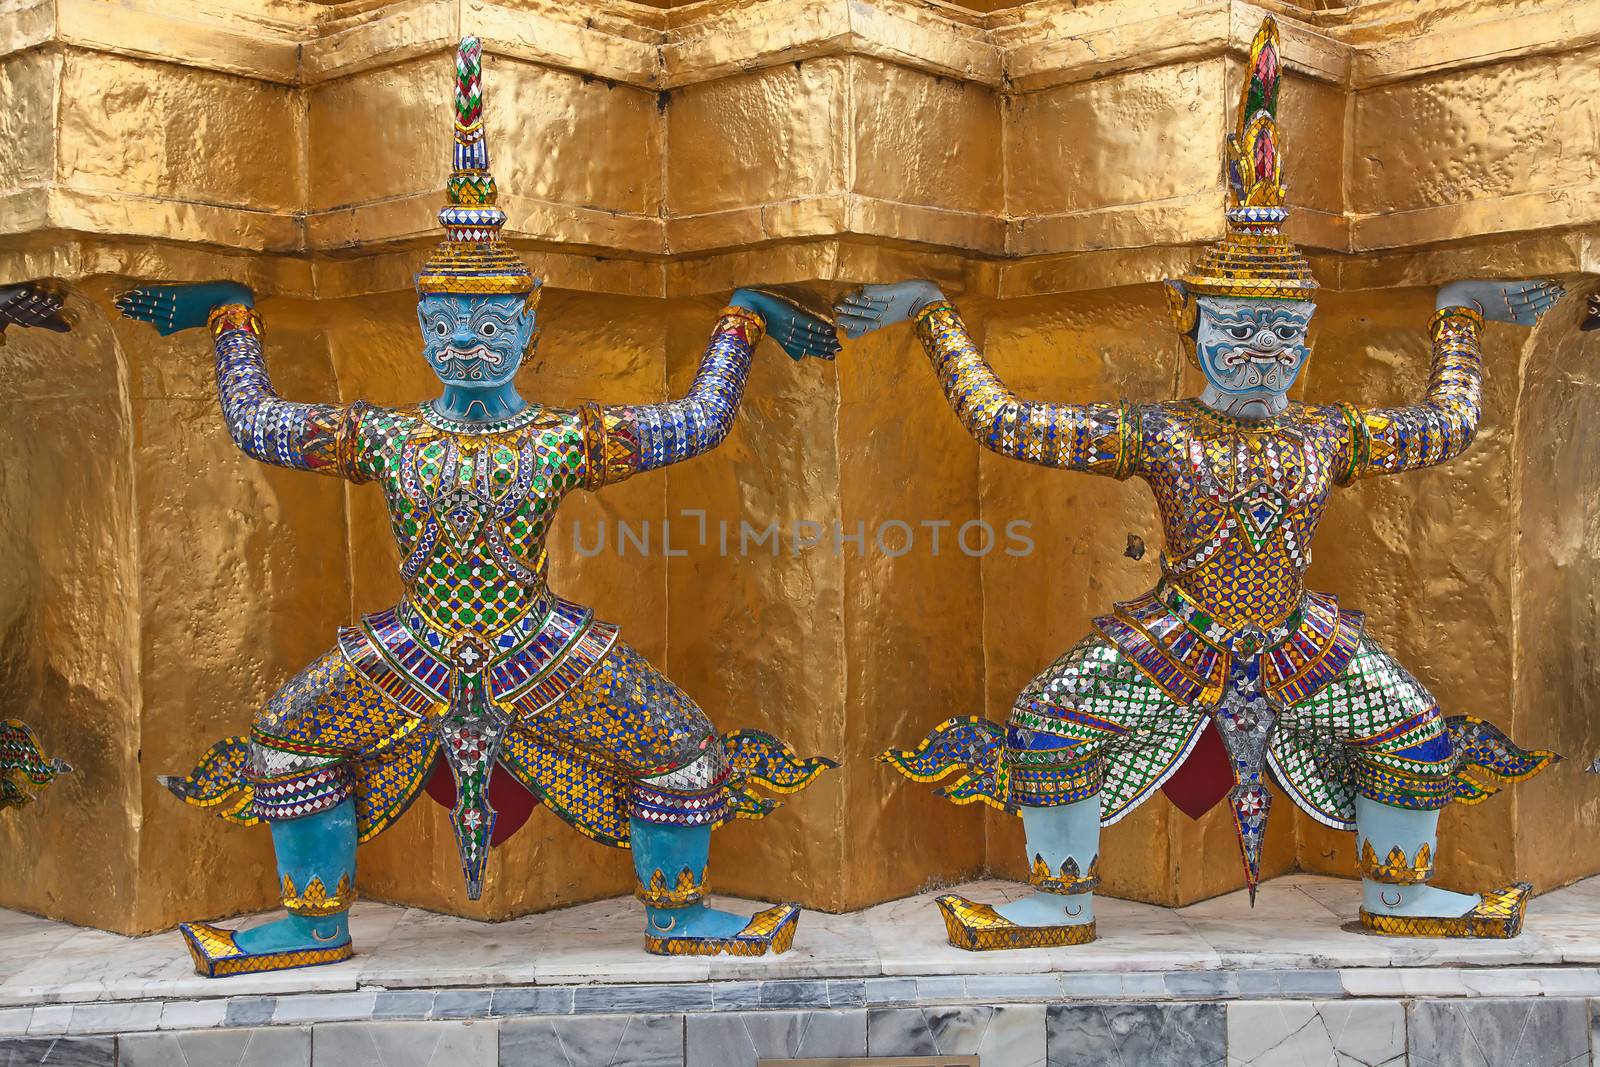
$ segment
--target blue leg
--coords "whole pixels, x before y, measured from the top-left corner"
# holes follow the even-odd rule
[[[1034,893],[994,909],[1003,918],[1022,926],[1080,925],[1093,922],[1093,887],[1098,882],[1093,870],[1098,857],[1100,826],[1100,803],[1098,794],[1086,799],[1055,807],[1021,807]]]
[[[187,939],[199,973],[211,977],[337,962],[351,955],[347,913],[355,895],[354,885],[357,836],[354,799],[347,799],[330,809],[296,819],[275,820],[270,823],[287,916],[238,933],[204,923],[183,923],[180,929]]]
[[[751,918],[708,907],[703,900],[712,826],[682,826],[661,825],[634,817],[630,822],[630,840],[638,883],[637,895],[646,905],[646,949],[663,954],[712,954],[723,951],[756,956],[770,948],[781,953],[792,940],[799,909],[787,905],[768,909]]]
[[[1468,914],[1482,902],[1481,895],[1450,892],[1426,884],[1432,875],[1432,858],[1436,853],[1438,812],[1399,808],[1358,795],[1355,802],[1357,845],[1363,876],[1363,908],[1370,913],[1401,916],[1458,917]]]
[[[1100,824],[1100,799],[1097,793],[1082,800],[1050,806],[1019,806],[1025,831],[1033,892],[1018,900],[994,908],[955,894],[945,894],[936,899],[951,945],[973,951],[1066,946],[1090,943],[1097,938],[1093,907],[1093,891],[1098,884],[1097,865]]]
[[[293,884],[293,896],[284,902],[289,914],[282,919],[236,934],[236,942],[244,951],[259,952],[323,946],[349,941],[347,917],[354,890],[356,840],[355,801],[349,798],[332,809],[298,819],[274,821],[270,823],[281,884],[285,878]],[[328,904],[312,899],[319,884]],[[339,900],[341,882],[347,887]]]

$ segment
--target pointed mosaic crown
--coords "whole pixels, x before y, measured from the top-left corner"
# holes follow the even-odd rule
[[[451,175],[447,183],[447,204],[437,216],[447,235],[430,255],[416,281],[418,293],[485,294],[535,294],[540,284],[522,261],[500,238],[507,216],[496,206],[497,188],[491,173],[483,123],[482,46],[478,37],[464,37],[456,51],[454,94],[454,137]]]
[[[1206,250],[1200,262],[1182,279],[1190,293],[1223,296],[1306,300],[1317,285],[1303,255],[1279,230],[1289,213],[1285,207],[1279,132],[1276,116],[1281,76],[1279,32],[1274,18],[1266,17],[1252,42],[1234,129],[1227,139],[1226,162],[1229,191],[1226,237]]]

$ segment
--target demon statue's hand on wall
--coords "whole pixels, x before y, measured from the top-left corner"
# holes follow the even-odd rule
[[[356,889],[356,844],[379,833],[405,810],[432,772],[450,776],[451,818],[469,897],[481,893],[488,851],[539,801],[590,839],[632,850],[649,952],[760,955],[791,945],[799,909],[783,904],[746,917],[704,903],[711,830],[736,817],[761,818],[778,805],[760,793],[801,790],[833,763],[800,756],[776,737],[751,729],[719,733],[702,710],[588,608],[559,596],[547,583],[546,540],[562,498],[708,452],[731,430],[756,346],[770,333],[792,357],[831,357],[839,346],[832,325],[775,292],[741,288],[720,315],[689,392],[667,403],[552,408],[523,399],[514,378],[538,337],[539,281],[499,235],[504,222],[483,139],[480,45],[468,37],[457,52],[456,133],[442,241],[416,278],[423,356],[442,384],[436,398],[407,408],[286,402],[273,388],[263,356],[264,327],[249,291],[233,283],[140,287],[117,300],[122,312],[168,333],[210,324],[223,415],[238,447],[262,462],[377,484],[384,494],[402,561],[400,603],[339,631],[336,645],[279,689],[256,714],[248,737],[218,742],[188,776],[163,780],[178,797],[240,823],[270,823],[287,916],[242,932],[198,922],[182,926],[199,973],[213,976],[335,962],[352,954],[347,916]]]
[[[59,333],[69,332],[70,327],[61,298],[49,289],[32,283],[0,287],[0,344],[4,344],[6,327],[40,328]]]
[[[914,781],[947,780],[942,792],[958,802],[982,800],[1022,815],[1034,893],[997,908],[949,894],[938,901],[952,944],[971,949],[1074,944],[1092,940],[1100,831],[1164,787],[1194,816],[1225,800],[1231,812],[1253,900],[1271,800],[1269,778],[1319,823],[1356,831],[1364,893],[1361,921],[1377,934],[1508,937],[1518,932],[1530,888],[1519,883],[1476,895],[1431,887],[1438,812],[1453,799],[1472,802],[1541,771],[1557,756],[1522,750],[1482,718],[1444,715],[1430,693],[1366,633],[1362,614],[1303,584],[1312,542],[1332,490],[1363,478],[1416,470],[1447,461],[1469,447],[1480,416],[1480,339],[1485,319],[1530,326],[1562,293],[1552,281],[1463,281],[1444,286],[1428,329],[1434,345],[1430,384],[1420,402],[1393,408],[1291,403],[1287,394],[1310,354],[1307,337],[1316,283],[1304,258],[1279,230],[1285,218],[1275,116],[1279,74],[1276,25],[1269,17],[1254,40],[1237,130],[1230,139],[1228,234],[1166,292],[1182,343],[1207,383],[1199,396],[1167,403],[1053,403],[1020,399],[990,369],[952,304],[928,281],[865,287],[839,301],[837,319],[849,337],[910,318],[952,407],[978,442],[1012,459],[1148,483],[1161,518],[1165,544],[1158,586],[1095,620],[1095,629],[1024,688],[1004,725],[964,716],[941,723],[917,746],[881,757]]]

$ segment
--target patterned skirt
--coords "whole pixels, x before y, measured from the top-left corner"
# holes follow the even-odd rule
[[[881,757],[914,781],[946,781],[940,792],[957,803],[982,801],[1007,809],[1070,803],[1100,793],[1103,825],[1119,821],[1168,781],[1195,749],[1210,719],[1204,706],[1183,706],[1127,655],[1098,632],[1075,645],[1023,689],[1005,726],[980,718],[956,718],[940,724],[914,749],[889,751]],[[1531,777],[1557,758],[1551,753],[1522,751],[1491,725],[1468,715],[1446,719],[1428,690],[1364,633],[1340,672],[1314,693],[1281,707],[1267,756],[1274,778],[1294,802],[1319,822],[1346,830],[1354,827],[1354,797],[1359,794],[1400,807],[1433,810],[1455,799],[1473,803],[1494,793],[1502,784]]]
[[[801,758],[785,743],[760,731],[742,730],[719,736],[695,702],[618,638],[571,687],[543,707],[510,707],[516,718],[499,752],[499,765],[579,832],[608,845],[628,847],[630,803],[643,779],[672,781],[674,772],[708,763],[722,769],[715,782],[718,820],[761,817],[779,805],[755,790],[785,793],[801,790],[834,763],[821,757]],[[162,779],[181,798],[239,824],[307,815],[354,797],[360,841],[370,839],[392,824],[418,796],[439,755],[440,741],[428,720],[401,706],[354,668],[337,645],[285,685],[254,718],[251,736],[230,738],[213,745],[187,777]]]

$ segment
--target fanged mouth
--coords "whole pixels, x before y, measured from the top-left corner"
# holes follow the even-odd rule
[[[440,363],[459,362],[463,363],[475,360],[480,360],[493,366],[498,367],[503,361],[502,355],[480,344],[469,349],[463,350],[451,346],[440,350]]]
[[[1248,364],[1272,364],[1287,367],[1293,365],[1296,354],[1290,349],[1283,349],[1276,352],[1263,352],[1252,349],[1236,349],[1228,352],[1222,357],[1223,366],[1238,367]]]

